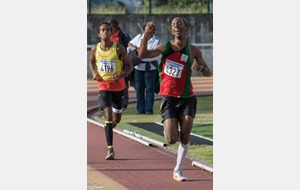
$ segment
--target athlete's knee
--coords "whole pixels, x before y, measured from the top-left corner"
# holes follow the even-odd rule
[[[104,119],[107,121],[112,121],[113,119],[112,114],[106,113],[104,113]]]
[[[121,119],[120,117],[116,117],[118,118],[113,118],[113,123],[117,124],[120,123]]]
[[[180,139],[181,143],[185,145],[189,143],[190,139],[190,134],[184,134],[180,136]]]
[[[178,138],[178,136],[176,135],[165,135],[165,138],[168,144],[175,144],[177,142]]]
[[[168,144],[175,144],[177,141],[177,139],[173,138],[167,138],[166,136],[166,140]]]

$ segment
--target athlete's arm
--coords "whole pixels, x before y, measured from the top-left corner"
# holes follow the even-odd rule
[[[193,69],[194,69],[202,73],[202,75],[207,77],[211,76],[211,72],[204,59],[203,59],[201,51],[194,46],[192,45],[190,45],[190,48],[192,63],[195,59],[196,61],[197,62],[193,65]]]
[[[138,56],[140,59],[145,58],[151,58],[159,56],[163,51],[164,49],[164,44],[161,44],[154,49],[152,50],[148,50],[147,47],[148,40],[151,38],[151,30],[153,30],[155,24],[153,23],[155,22],[148,22],[145,28],[143,40],[141,41],[140,48],[138,50]]]
[[[97,70],[96,60],[95,55],[96,50],[96,46],[92,48],[90,54],[90,61],[89,63],[90,69],[92,73],[93,79],[99,81],[103,80],[102,79],[99,74]]]
[[[122,61],[125,66],[124,69],[124,73],[123,71],[120,75],[114,76],[113,75],[113,79],[117,81],[121,78],[123,77],[127,77],[132,71],[133,70],[133,66],[131,60],[129,59],[125,49],[122,45],[118,44],[117,45],[117,51],[119,59],[122,60]]]

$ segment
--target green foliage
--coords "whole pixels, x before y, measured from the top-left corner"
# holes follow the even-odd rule
[[[123,7],[119,5],[115,4],[111,6],[105,6],[101,5],[92,7],[91,9],[91,13],[94,14],[124,14],[126,13],[126,9]]]
[[[152,0],[151,13],[152,14],[204,14],[208,13],[207,6],[206,4],[200,3],[203,1],[191,0],[168,0],[170,1],[166,4],[160,5],[155,6],[155,4]],[[117,4],[114,4],[110,6],[99,6],[91,7],[91,13],[94,14],[126,14],[126,12],[125,8]],[[149,0],[144,0],[143,6],[139,8],[135,11],[135,14],[148,14],[149,12]]]
[[[200,3],[199,0],[169,0],[171,5],[183,6],[192,4],[196,3],[194,4],[199,3]]]

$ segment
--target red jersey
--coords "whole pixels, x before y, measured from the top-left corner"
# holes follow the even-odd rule
[[[115,42],[120,44],[119,37],[120,33],[120,29],[115,33],[117,34],[111,34],[110,39],[110,41]]]
[[[191,81],[192,67],[192,63],[190,58],[189,45],[187,40],[185,47],[182,50],[178,51],[173,50],[171,46],[169,40],[165,45],[164,51],[163,51],[161,59],[161,63],[158,68],[160,77],[160,95],[165,96],[170,96],[178,98],[186,98],[190,97],[194,95],[193,91],[193,87]]]

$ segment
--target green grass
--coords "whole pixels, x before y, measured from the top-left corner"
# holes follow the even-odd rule
[[[158,7],[152,6],[151,13],[152,14],[204,14],[208,13],[208,10],[206,5],[201,5],[201,3],[191,3],[193,4],[185,5],[179,5],[181,6],[175,5],[166,5],[156,6]],[[126,14],[125,8],[117,4],[113,4],[115,5],[107,6],[97,6],[91,7],[91,13],[94,14]],[[145,5],[135,11],[135,14],[149,14],[149,8],[148,4],[145,4]]]
[[[206,163],[213,164],[213,146],[209,145],[191,145],[188,153],[189,157],[194,158],[196,158],[206,162]]]
[[[194,125],[192,129],[192,133],[206,137],[210,139],[213,139],[213,124],[197,124],[199,125]]]
[[[124,129],[129,130],[154,139],[162,142],[167,143],[164,137],[138,127],[129,124],[127,123],[157,122],[161,123],[161,118],[159,110],[160,101],[155,101],[153,108],[155,114],[151,115],[137,115],[136,104],[129,104],[125,112],[123,113],[121,122],[117,126],[118,129]],[[192,129],[192,133],[212,139],[213,139],[213,124],[200,124],[197,122],[213,122],[213,99],[212,95],[207,97],[197,97],[198,104],[197,105],[197,113],[194,121],[195,121],[194,125]],[[213,146],[209,145],[191,145],[188,154],[188,156],[194,159],[198,159],[210,164],[213,164]],[[177,151],[180,142],[175,143],[177,144],[169,145],[167,148],[173,151]],[[100,115],[100,119],[104,116]]]

